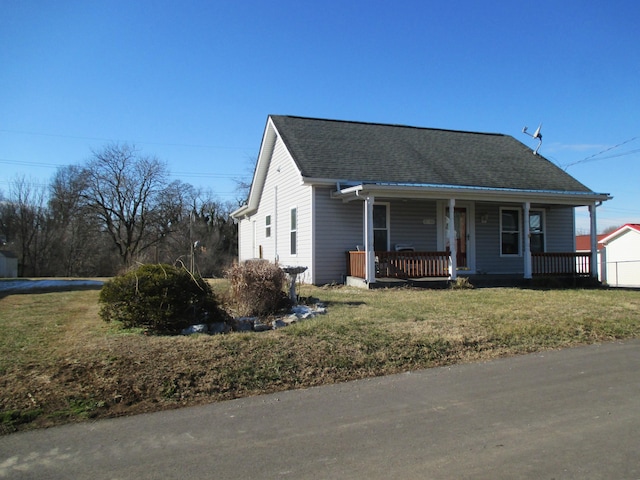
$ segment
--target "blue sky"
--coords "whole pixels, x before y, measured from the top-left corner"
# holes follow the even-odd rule
[[[173,177],[211,191],[221,200],[236,199],[234,178],[250,178],[268,114],[283,114],[510,134],[534,149],[538,143],[521,132],[526,124],[532,132],[542,121],[543,144],[539,152],[595,191],[611,193],[615,198],[598,208],[598,229],[640,220],[640,48],[640,3],[635,0],[586,1],[357,1],[242,1],[59,1],[0,0],[0,190],[6,193],[10,182],[22,174],[40,185],[48,183],[57,166],[82,163],[109,142],[128,142],[168,163]],[[588,216],[582,211],[577,214],[577,230],[588,229]]]

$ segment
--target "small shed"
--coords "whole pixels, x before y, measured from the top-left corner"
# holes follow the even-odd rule
[[[640,224],[636,224],[628,223],[619,228],[601,240],[601,242],[604,246],[606,270],[606,276],[603,280],[610,286],[629,287],[640,287]]]
[[[18,275],[18,259],[16,255],[11,252],[4,250],[0,250],[0,277],[16,278]]]

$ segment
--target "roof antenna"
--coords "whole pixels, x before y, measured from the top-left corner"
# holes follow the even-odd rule
[[[526,125],[523,129],[522,132],[530,136],[539,140],[539,144],[538,145],[533,152],[534,155],[537,155],[540,147],[542,143],[542,137],[541,130],[542,122],[535,131],[533,135],[527,132],[528,128]]]

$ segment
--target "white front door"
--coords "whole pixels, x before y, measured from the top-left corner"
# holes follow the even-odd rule
[[[473,203],[461,202],[456,202],[454,210],[454,227],[455,235],[456,263],[457,271],[471,273],[475,272],[475,225],[473,220],[475,215],[475,209]],[[443,205],[443,223],[441,227],[442,233],[441,232],[442,243],[446,250],[451,250],[448,236],[449,220],[449,211],[448,207]]]

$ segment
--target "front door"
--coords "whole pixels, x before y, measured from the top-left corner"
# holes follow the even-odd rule
[[[454,225],[455,234],[456,262],[457,269],[473,272],[475,268],[474,237],[475,227],[474,229],[473,220],[475,214],[474,203],[465,203],[454,207]],[[442,227],[441,233],[442,243],[446,250],[450,249],[448,234],[449,222],[449,210],[446,204],[443,203],[442,208],[444,222],[441,223]]]
[[[467,207],[456,207],[454,210],[454,223],[456,246],[457,255],[456,258],[456,264],[458,269],[468,269],[468,260],[467,256],[468,248],[468,243],[470,236],[468,232],[467,213]]]

